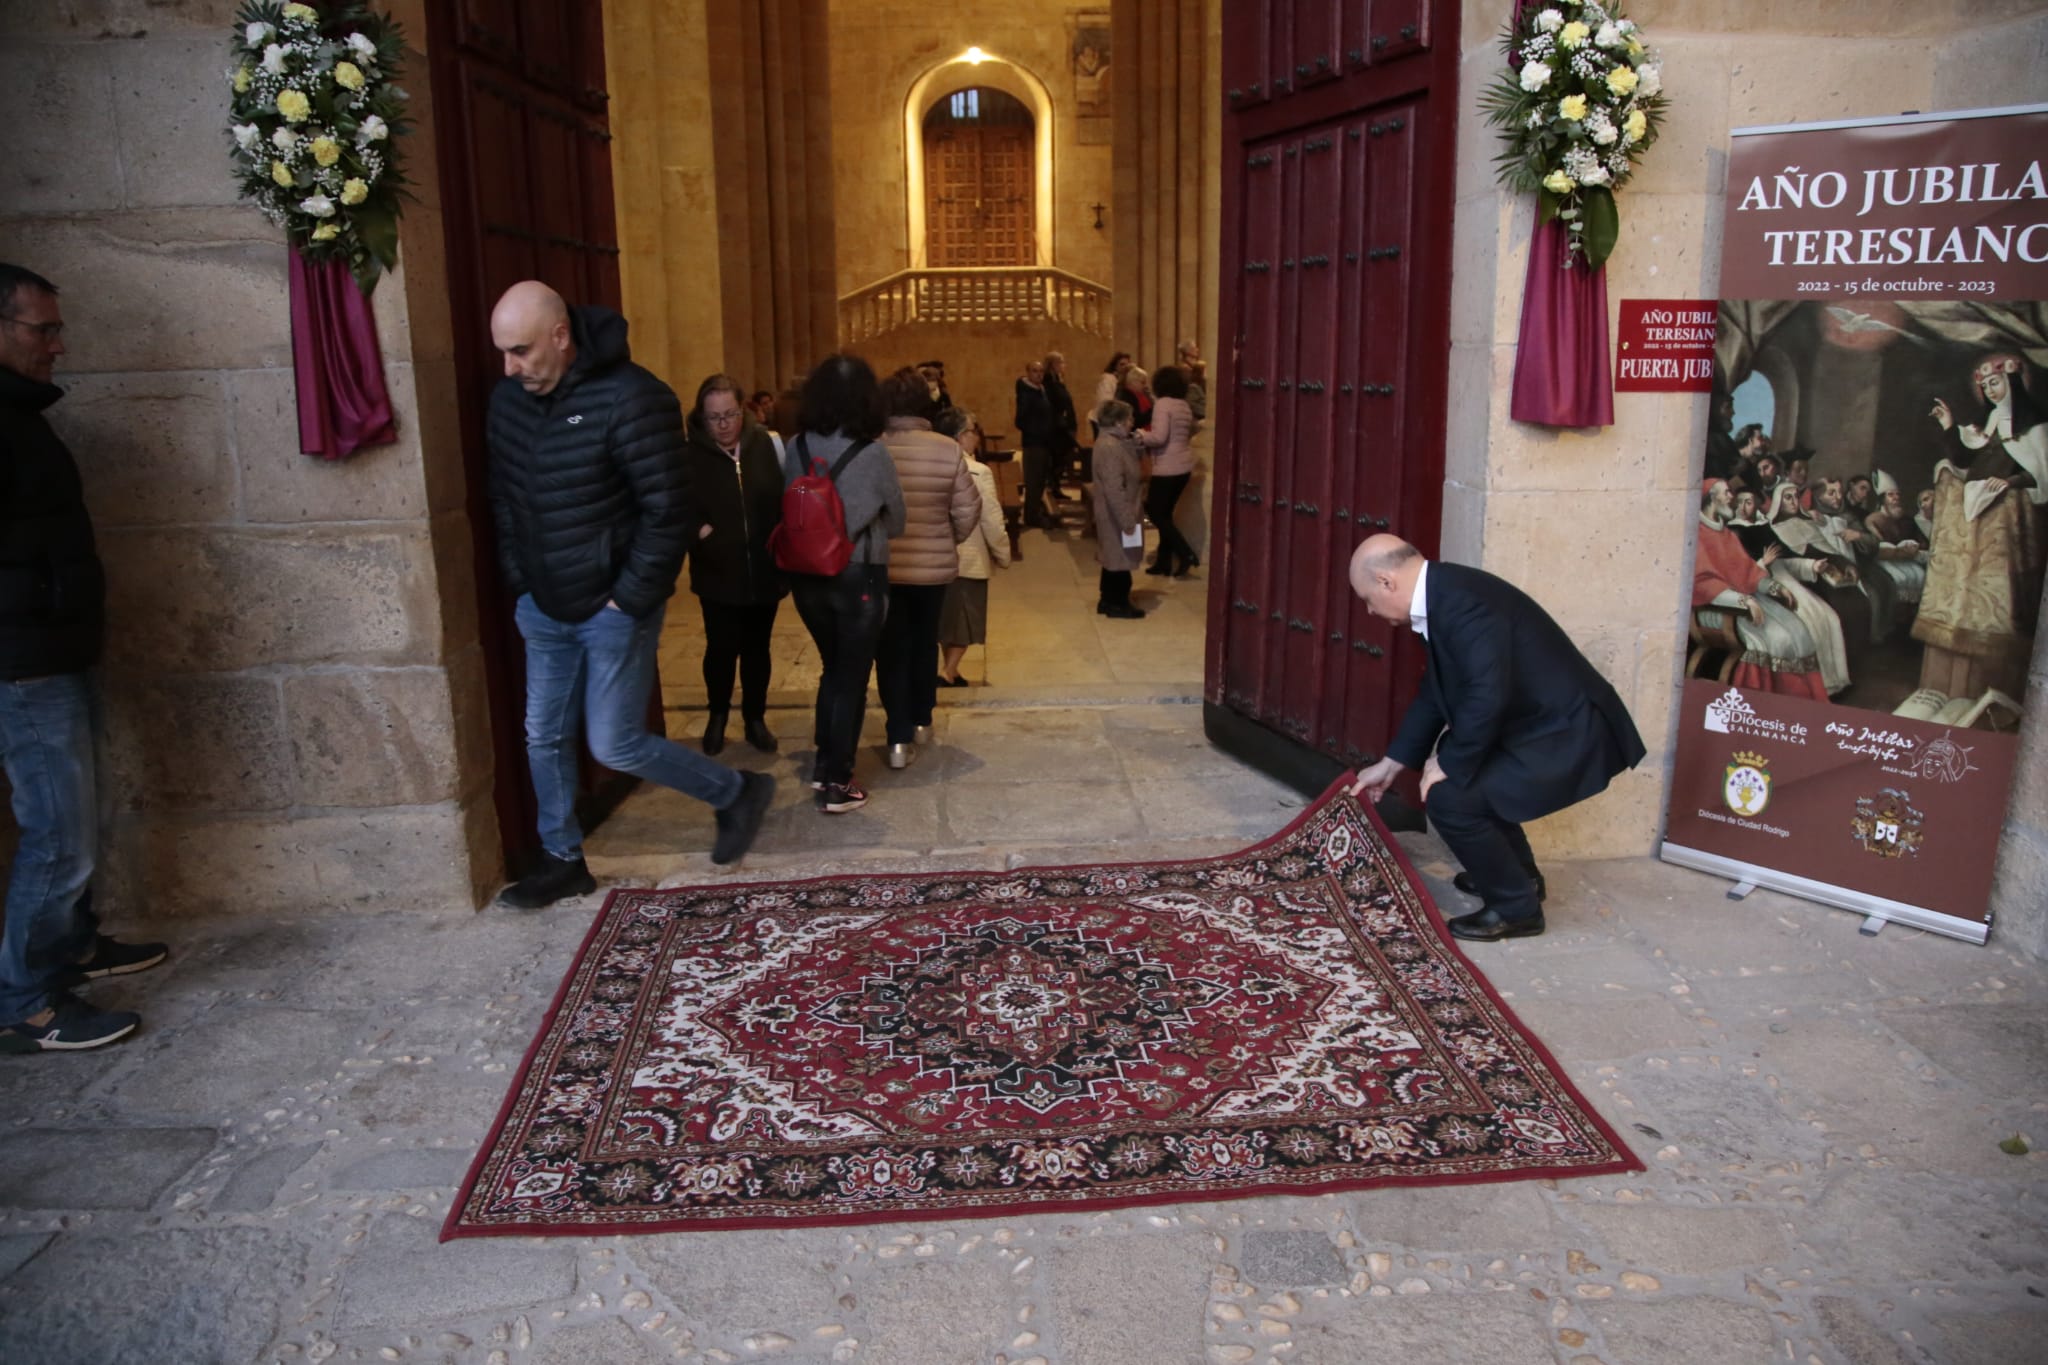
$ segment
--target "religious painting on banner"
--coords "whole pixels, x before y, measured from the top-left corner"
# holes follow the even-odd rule
[[[2015,766],[2048,545],[2048,105],[1861,121],[1736,129],[1731,146],[1709,428],[1701,465],[1687,656],[1665,859],[1980,942],[1987,938],[1990,883]]]

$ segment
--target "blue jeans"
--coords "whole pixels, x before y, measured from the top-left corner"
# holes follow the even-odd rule
[[[97,850],[92,691],[87,673],[70,673],[18,681],[0,681],[0,752],[13,793],[12,806],[21,833],[6,894],[4,936],[0,936],[0,1024],[16,1024],[48,1007],[58,974],[84,957],[94,942],[99,923],[91,908],[90,886]]]
[[[530,595],[522,595],[515,608],[515,620],[526,642],[527,686],[526,738],[538,809],[538,830],[545,852],[557,859],[574,859],[582,855],[582,831],[573,812],[578,783],[577,740],[580,724],[586,728],[591,754],[603,766],[661,784],[723,810],[737,800],[743,784],[738,772],[648,731],[645,721],[665,605],[638,619],[608,605],[580,624],[557,621],[535,606]]]

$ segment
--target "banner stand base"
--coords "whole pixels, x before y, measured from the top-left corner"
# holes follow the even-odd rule
[[[1860,933],[1874,935],[1883,922],[1892,921],[1982,945],[1987,941],[1989,925],[1809,879],[1667,842],[1660,844],[1658,855],[1663,861],[1735,880],[1739,885],[1728,892],[1730,898],[1760,886],[1823,904],[1856,912],[1866,917]]]
[[[1741,901],[1757,889],[1757,884],[1750,880],[1740,880],[1725,893],[1728,900]]]
[[[1866,936],[1876,937],[1888,921],[1882,914],[1870,914],[1859,928],[1859,933]]]

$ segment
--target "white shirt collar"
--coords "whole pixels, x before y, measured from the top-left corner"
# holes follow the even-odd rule
[[[1417,576],[1411,601],[1410,616],[1410,624],[1412,629],[1426,640],[1428,636],[1428,624],[1426,582],[1430,563],[1425,559]]]

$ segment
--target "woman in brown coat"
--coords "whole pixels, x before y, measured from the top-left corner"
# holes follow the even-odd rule
[[[1098,614],[1120,619],[1141,619],[1146,613],[1130,603],[1132,573],[1143,561],[1143,545],[1126,546],[1125,537],[1141,532],[1141,515],[1139,455],[1132,433],[1133,412],[1129,404],[1114,399],[1101,405],[1093,416],[1098,429],[1093,452],[1093,504],[1100,569]]]
[[[935,709],[939,624],[947,585],[958,575],[957,544],[979,527],[981,502],[958,445],[930,428],[935,409],[929,386],[914,369],[904,367],[882,383],[887,422],[882,443],[894,461],[908,516],[905,530],[889,544],[890,604],[876,658],[877,681],[887,720],[887,760],[890,768],[903,769],[915,759],[917,742],[928,739]]]

